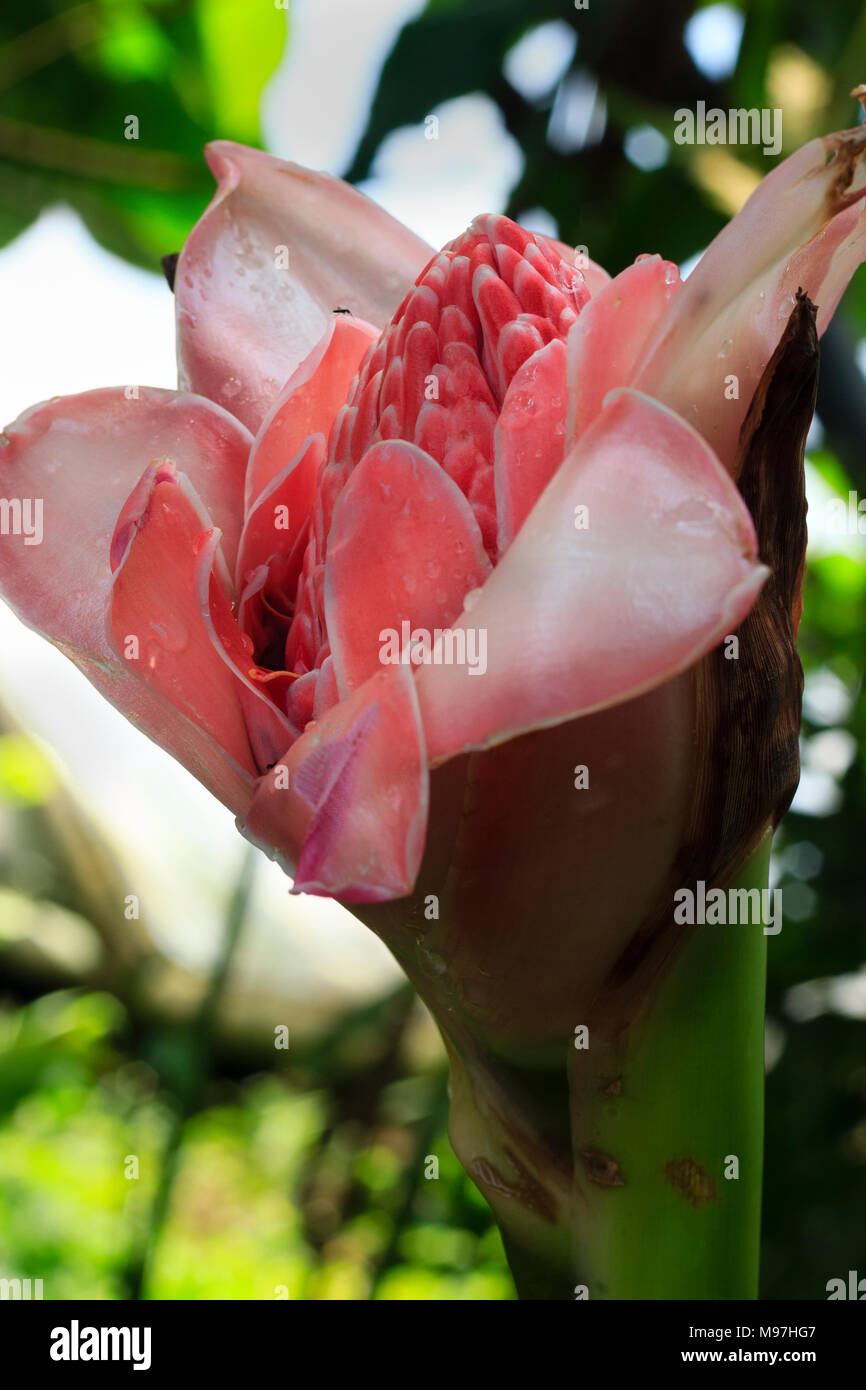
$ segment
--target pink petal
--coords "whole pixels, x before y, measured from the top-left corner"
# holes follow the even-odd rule
[[[104,626],[111,585],[110,551],[113,532],[124,504],[150,458],[168,454],[195,479],[203,499],[223,530],[229,554],[236,548],[242,509],[243,478],[252,437],[246,429],[219,407],[204,399],[143,387],[130,397],[126,388],[112,388],[51,400],[24,413],[0,438],[0,491],[6,498],[42,498],[44,535],[41,545],[31,547],[12,535],[0,541],[0,591],[21,618],[52,641],[118,709],[186,766],[226,804],[239,811],[249,799],[252,785],[249,756],[233,762],[216,741],[180,714],[111,649]]]
[[[498,523],[498,549],[500,556],[507,550],[544,488],[557,470],[563,460],[568,392],[565,343],[554,340],[528,358],[515,374],[506,393],[496,428],[495,482]],[[589,309],[589,304],[582,312],[578,324]]]
[[[325,438],[320,434],[315,434],[306,440],[297,454],[289,461],[281,472],[273,476],[255,502],[246,519],[239,549],[237,571],[237,589],[242,592],[256,569],[274,557],[290,555],[303,529],[315,498],[318,479],[325,457]]]
[[[669,410],[633,391],[618,391],[566,459],[472,607],[456,624],[487,635],[486,672],[456,665],[423,665],[416,677],[430,763],[621,702],[673,678],[733,630],[749,610],[768,572],[757,563],[755,531],[742,498],[704,441]],[[588,508],[588,530],[575,527],[580,506]]]
[[[220,534],[214,530],[200,550],[195,571],[198,610],[214,648],[234,674],[238,683],[236,691],[244,717],[244,723],[257,766],[263,769],[274,764],[293,737],[291,726],[270,697],[276,687],[284,696],[290,681],[288,674],[263,670],[255,663],[252,640],[239,627],[224,587],[217,580],[214,573]]]
[[[293,891],[335,896],[346,902],[378,902],[407,894],[413,886],[423,853],[428,807],[428,778],[412,674],[404,666],[380,670],[351,696],[328,711],[319,722],[311,724],[274,770],[261,778],[251,810],[240,826],[244,834],[296,877]]]
[[[570,447],[600,413],[607,393],[614,388],[631,385],[637,367],[645,352],[648,340],[654,334],[681,284],[678,269],[658,256],[645,256],[609,281],[589,302],[570,331],[568,341],[568,375],[570,392],[566,447]]]
[[[292,375],[263,423],[250,456],[245,492],[245,505],[248,510],[273,478],[281,472],[298,453],[309,436],[320,432],[327,441],[338,411],[347,400],[352,382],[367,351],[379,335],[378,330],[361,320],[334,315],[324,335]]]
[[[224,405],[256,432],[284,384],[330,326],[335,308],[347,308],[357,317],[383,328],[432,253],[430,248],[355,189],[338,180],[225,140],[209,144],[205,154],[220,187],[188,238],[177,263],[175,285],[181,382]],[[280,268],[287,251],[288,268]]]
[[[478,524],[464,495],[438,464],[415,445],[393,440],[372,445],[354,471],[336,503],[328,541],[325,575],[325,613],[338,687],[342,695],[355,689],[381,668],[382,630],[393,629],[400,634],[402,622],[430,631],[449,626],[460,613],[466,592],[480,585],[491,571]]]
[[[103,616],[110,586],[109,551],[118,516],[151,459],[168,456],[189,477],[223,535],[225,556],[233,563],[240,534],[244,472],[252,440],[246,429],[212,402],[166,390],[138,387],[138,397],[127,398],[127,388],[117,387],[54,399],[29,409],[0,436],[0,476],[3,495],[44,499],[44,540],[35,548],[6,540],[0,548],[0,587],[19,615],[48,636],[100,658],[107,655]]]
[[[797,288],[802,288],[818,307],[818,330],[823,333],[854,270],[866,255],[866,189],[860,167],[866,147],[866,125],[809,142],[766,176],[739,213],[715,239],[687,280],[668,318],[663,322],[634,385],[671,405],[701,432],[730,470],[735,464],[739,431],[757,385],[792,311]]]
[[[108,624],[113,648],[138,676],[225,751],[234,762],[253,775],[258,770],[252,757],[235,675],[215,647],[203,610],[198,571],[200,556],[208,554],[208,582],[218,591],[221,580],[214,571],[215,550],[212,543],[219,535],[202,520],[202,507],[181,475],[172,477],[163,467],[153,474],[153,484],[113,579]]]
[[[96,660],[57,641],[53,644],[78,667],[96,689],[139,730],[164,749],[190,772],[219,800],[236,815],[244,812],[251,802],[255,786],[255,769],[247,755],[242,762],[236,761],[217,740],[184,715],[169,701],[112,655],[112,665],[102,659]]]

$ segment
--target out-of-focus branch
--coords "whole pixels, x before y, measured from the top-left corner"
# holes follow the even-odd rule
[[[108,991],[122,1002],[133,1030],[140,1034],[177,1024],[190,1016],[202,999],[202,975],[165,955],[147,929],[147,915],[127,918],[124,905],[130,892],[129,878],[115,852],[58,771],[51,792],[37,804],[0,803],[0,882],[17,894],[23,921],[0,942],[0,984],[23,1000],[74,987]],[[232,1073],[272,1067],[279,1058],[273,1047],[273,1023],[286,1015],[285,996],[263,984],[242,984],[222,994],[219,1015],[214,1021],[214,1049]],[[333,1022],[333,1005],[312,996],[291,1001],[292,1032],[299,1042],[325,1039]],[[66,924],[70,947],[76,924],[79,936],[95,931],[99,949],[55,949]],[[0,735],[25,736],[25,731],[10,710],[0,702]],[[10,895],[3,910],[8,916],[14,899]],[[62,913],[74,914],[63,924]]]
[[[127,142],[115,143],[0,116],[0,156],[18,162],[42,167],[79,177],[128,186],[141,186],[155,191],[181,192],[202,182],[202,171],[199,165],[172,152],[137,150]]]
[[[76,5],[9,39],[0,46],[0,90],[6,90],[55,61],[96,40],[105,32],[106,24],[102,6],[93,0],[86,0]]]

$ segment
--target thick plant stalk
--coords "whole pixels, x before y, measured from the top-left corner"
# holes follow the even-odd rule
[[[570,1067],[576,1186],[575,1230],[577,1281],[590,1299],[751,1299],[757,1295],[763,1139],[763,1033],[767,940],[762,923],[694,926],[650,1005],[620,1041],[575,1052]],[[728,889],[766,889],[770,836]]]
[[[696,925],[682,941],[641,1012],[628,1027],[606,1037],[603,1022],[590,1024],[587,1047],[574,1048],[562,1070],[522,1070],[476,1051],[444,1029],[452,1063],[451,1137],[458,1154],[496,1213],[521,1299],[752,1299],[757,1293],[763,1129],[763,1029],[767,939],[761,922],[736,925]],[[727,889],[766,889],[770,834]]]

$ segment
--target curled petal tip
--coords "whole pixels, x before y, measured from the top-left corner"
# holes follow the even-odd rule
[[[328,175],[315,173],[255,149],[220,140],[206,146],[206,159],[218,183],[216,193],[190,234],[180,255],[175,283],[180,377],[186,386],[219,402],[256,432],[289,377],[324,334],[335,307],[348,306],[356,316],[382,328],[430,256],[430,248],[354,188]]]

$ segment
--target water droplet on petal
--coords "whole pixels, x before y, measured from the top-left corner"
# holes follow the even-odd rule
[[[151,634],[145,642],[145,661],[149,669],[154,670],[164,655],[180,653],[189,646],[189,634],[186,625],[180,619],[166,614],[160,621],[153,621],[149,624]]]
[[[697,536],[710,536],[714,533],[715,519],[712,509],[699,498],[692,498],[680,504],[669,516],[669,520],[673,521],[677,531]]]

